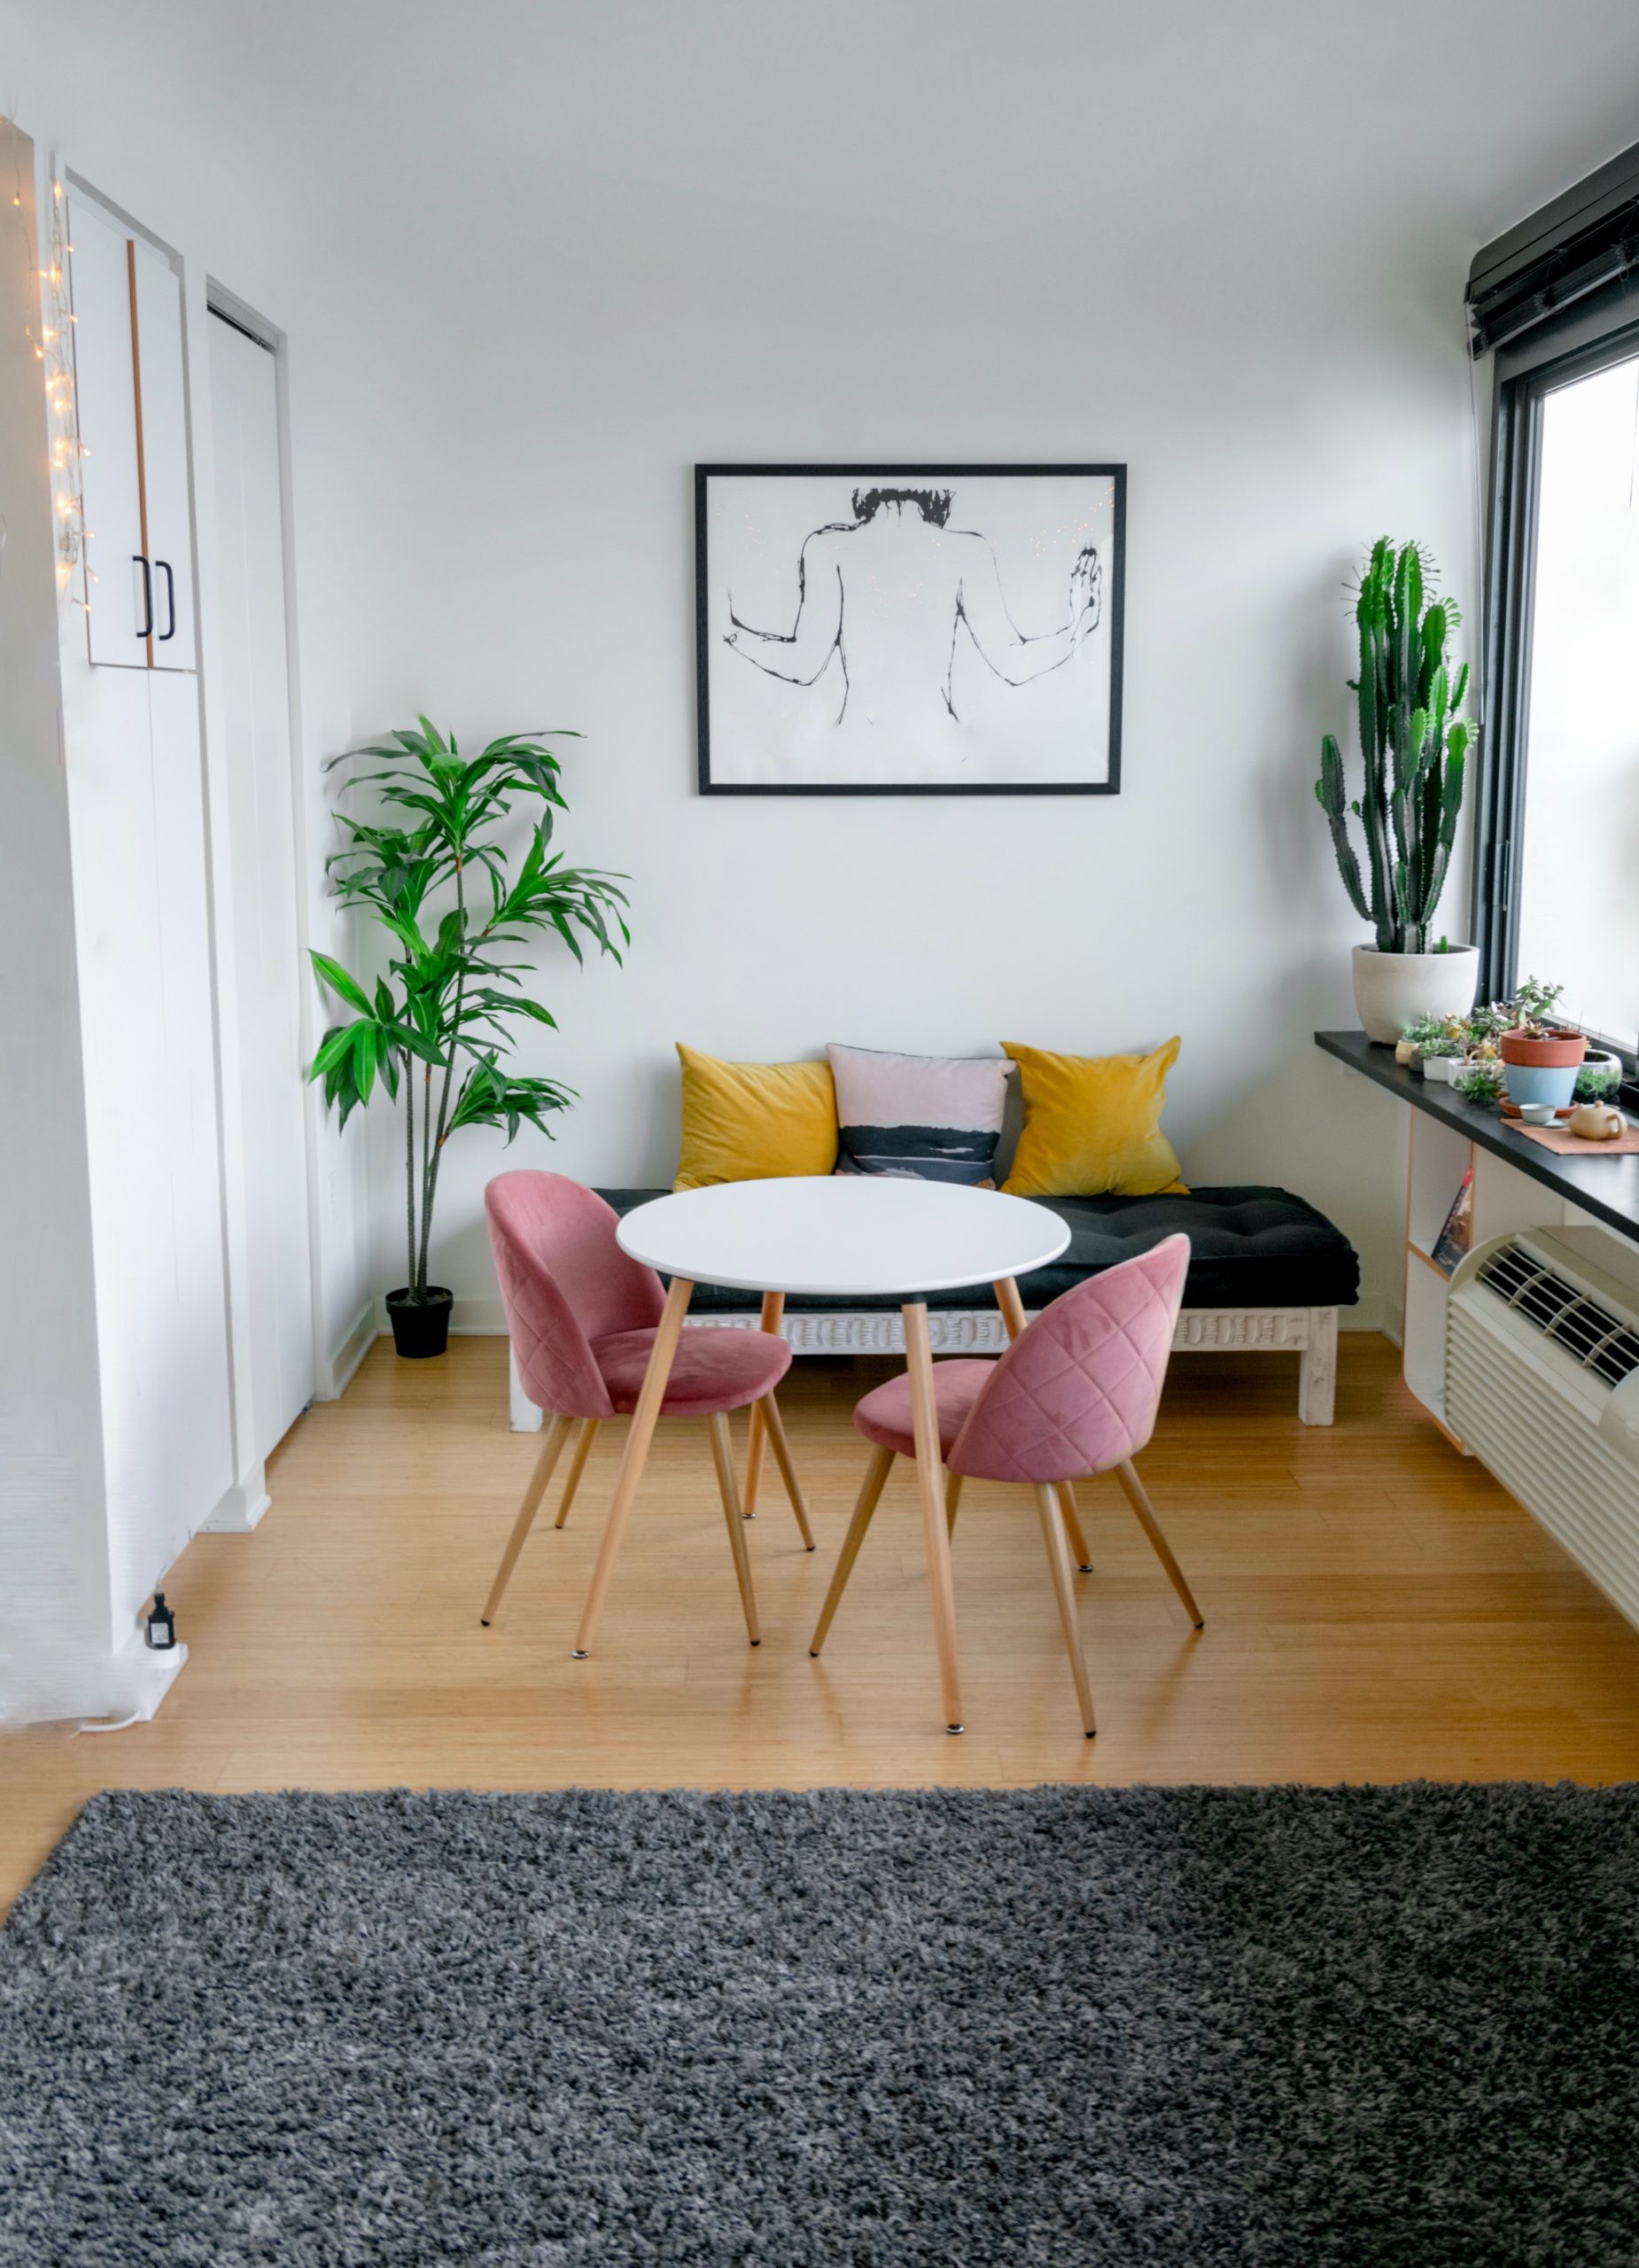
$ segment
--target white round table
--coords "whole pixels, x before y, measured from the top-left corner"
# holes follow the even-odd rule
[[[628,1254],[666,1275],[734,1288],[822,1296],[915,1295],[1014,1278],[1049,1263],[1067,1247],[1071,1231],[1059,1216],[1028,1200],[989,1191],[910,1178],[830,1176],[724,1184],[658,1198],[634,1209],[621,1221],[618,1240]]]
[[[812,1177],[719,1184],[656,1199],[625,1216],[617,1233],[625,1251],[672,1279],[629,1433],[575,1648],[578,1657],[589,1653],[656,1424],[695,1283],[763,1291],[763,1328],[778,1330],[786,1296],[897,1296],[902,1303],[921,1501],[946,1726],[960,1731],[961,1710],[946,1510],[925,1294],[990,1282],[1012,1337],[1023,1327],[1024,1312],[1014,1278],[1056,1259],[1070,1240],[1067,1223],[1045,1208],[995,1192],[887,1177]],[[754,1502],[760,1410],[755,1410],[746,1503]]]

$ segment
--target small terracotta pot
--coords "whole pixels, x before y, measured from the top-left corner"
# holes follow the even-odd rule
[[[1532,1038],[1517,1030],[1503,1033],[1499,1044],[1502,1060],[1506,1063],[1543,1069],[1557,1069],[1582,1064],[1588,1048],[1584,1033],[1557,1029],[1542,1039]]]
[[[1560,1108],[1571,1104],[1578,1072],[1586,1054],[1587,1040],[1582,1033],[1557,1030],[1541,1039],[1527,1037],[1517,1030],[1502,1034],[1499,1044],[1509,1100],[1519,1105],[1541,1104]]]

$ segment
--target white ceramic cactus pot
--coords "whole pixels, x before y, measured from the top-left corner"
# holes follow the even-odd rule
[[[1443,952],[1402,953],[1382,952],[1373,946],[1355,946],[1353,958],[1354,993],[1362,1026],[1371,1041],[1394,1045],[1410,1025],[1423,1018],[1465,1015],[1474,1004],[1479,972],[1477,947],[1455,945]]]

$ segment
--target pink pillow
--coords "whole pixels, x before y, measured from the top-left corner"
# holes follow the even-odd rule
[[[956,1059],[911,1055],[832,1045],[827,1049],[835,1079],[839,1138],[836,1174],[922,1178],[975,1187],[993,1187],[996,1154],[1001,1132],[1010,1063],[1004,1056]]]

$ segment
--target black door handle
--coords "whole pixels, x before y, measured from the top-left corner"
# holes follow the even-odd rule
[[[140,555],[133,555],[133,562],[140,566],[142,572],[145,620],[144,625],[135,633],[138,638],[144,641],[151,637],[154,625],[152,585],[150,563],[146,557]]]
[[[154,563],[158,570],[165,576],[167,602],[168,629],[159,634],[158,642],[164,642],[175,637],[176,626],[174,577],[170,563],[161,559]]]

